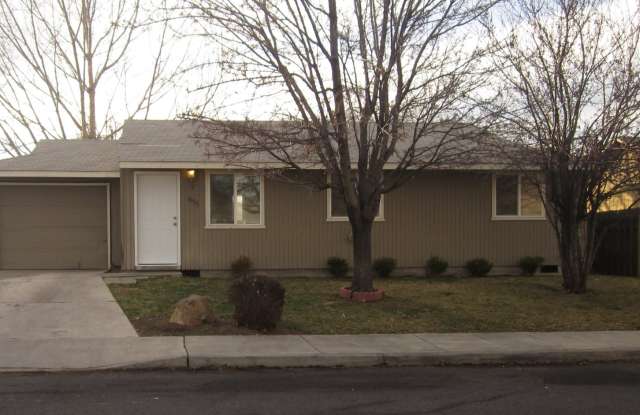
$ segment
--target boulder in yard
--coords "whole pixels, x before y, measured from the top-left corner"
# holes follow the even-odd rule
[[[215,317],[212,311],[207,297],[199,295],[190,295],[187,297],[182,299],[177,303],[169,321],[171,323],[187,327],[196,327],[206,322],[212,323],[215,322]]]

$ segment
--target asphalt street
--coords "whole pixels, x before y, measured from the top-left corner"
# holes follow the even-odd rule
[[[121,415],[146,414],[401,414],[518,414],[640,414],[640,363],[607,365],[531,367],[459,367],[253,370],[110,372],[42,374],[0,374],[0,414],[117,414]]]

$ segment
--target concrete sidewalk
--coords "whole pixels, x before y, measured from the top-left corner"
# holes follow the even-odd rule
[[[0,372],[123,369],[192,369],[218,367],[343,367],[422,365],[517,364],[566,363],[640,360],[640,331],[610,331],[600,332],[496,333],[369,335],[294,335],[154,337],[30,339],[0,339]]]

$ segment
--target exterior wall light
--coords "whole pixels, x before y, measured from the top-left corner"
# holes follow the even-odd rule
[[[190,180],[191,180],[195,179],[196,173],[196,171],[192,169],[188,170],[186,170],[186,177]]]

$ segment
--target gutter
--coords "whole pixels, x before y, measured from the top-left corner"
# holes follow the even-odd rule
[[[109,171],[105,172],[95,171],[41,171],[33,170],[29,171],[26,170],[22,171],[0,171],[0,178],[120,178],[120,171]]]

